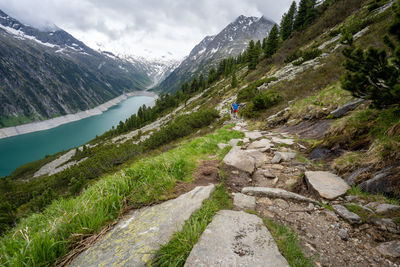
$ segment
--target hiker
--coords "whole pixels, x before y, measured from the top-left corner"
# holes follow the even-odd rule
[[[233,116],[236,120],[237,119],[237,115],[239,110],[239,106],[235,101],[231,106],[231,110],[233,110]]]

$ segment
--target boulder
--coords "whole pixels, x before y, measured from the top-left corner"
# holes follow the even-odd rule
[[[256,162],[255,158],[246,153],[244,153],[239,147],[235,147],[230,150],[230,152],[224,157],[223,162],[227,165],[234,167],[238,169],[246,172],[250,174],[254,173]]]
[[[320,195],[320,196],[329,200],[333,200],[341,196],[345,195],[347,191],[350,187],[343,179],[333,173],[321,171],[310,171],[305,173],[305,178],[308,185]]]
[[[174,233],[181,230],[185,221],[189,219],[192,214],[201,207],[203,200],[209,198],[215,187],[214,185],[197,187],[191,191],[175,199],[156,205],[131,212],[126,216],[110,231],[97,242],[73,260],[70,266],[148,266],[154,258],[154,251],[157,251],[161,245],[168,243]]]
[[[258,216],[246,213],[242,211],[234,211],[222,210],[217,213],[212,221],[207,227],[201,236],[198,242],[193,248],[185,264],[186,267],[221,266],[283,266],[289,266],[286,260],[280,253],[274,240],[262,220]]]
[[[262,196],[272,198],[276,198],[287,199],[296,201],[300,202],[317,203],[317,201],[292,192],[277,188],[259,187],[246,187],[242,189],[242,193],[245,194],[257,196]]]
[[[268,161],[268,159],[266,155],[258,150],[242,150],[242,153],[246,154],[251,157],[255,160],[256,167],[258,168],[260,167]]]
[[[393,241],[382,243],[375,248],[383,255],[395,258],[399,258],[400,256],[400,240],[395,240]]]
[[[388,168],[376,173],[373,178],[366,181],[360,184],[359,187],[364,191],[373,194],[377,194],[381,193],[388,194],[395,192],[396,188],[392,183],[392,179],[390,179],[391,169],[392,168]]]
[[[273,143],[281,144],[292,145],[294,144],[294,140],[289,138],[285,139],[280,138],[276,137],[273,137],[272,140]]]
[[[315,150],[314,148],[310,154],[310,159],[314,160],[315,159],[323,159],[327,158],[331,154],[331,150],[327,148],[323,147],[316,147]]]
[[[218,148],[222,150],[223,149],[228,146],[230,146],[228,144],[220,143],[216,146],[218,146]]]
[[[392,212],[394,212],[400,210],[400,206],[396,205],[386,204],[381,204],[376,207],[376,211],[377,213],[386,214]]]
[[[277,164],[281,162],[282,161],[289,161],[295,158],[296,157],[296,153],[288,152],[275,152],[274,158],[271,161],[272,164]]]
[[[241,141],[243,140],[241,139],[231,139],[228,143],[229,145],[233,147],[237,146],[237,144]]]
[[[365,100],[363,99],[358,99],[351,101],[338,108],[330,113],[334,118],[338,118],[343,116],[350,111],[354,110],[355,109],[361,104],[365,102]]]
[[[332,206],[338,215],[339,215],[343,218],[348,221],[352,224],[356,224],[361,223],[361,218],[356,214],[347,210],[344,206],[340,205],[334,205]]]
[[[272,144],[268,139],[260,139],[262,140],[252,142],[248,147],[248,149],[261,149],[265,151],[269,150],[273,145]]]
[[[258,139],[262,137],[262,134],[260,132],[256,131],[252,131],[250,132],[245,132],[245,137],[251,139],[256,140],[254,139]]]
[[[233,203],[235,208],[241,210],[247,210],[247,209],[251,210],[255,210],[256,206],[256,198],[253,196],[243,195],[245,194],[239,193],[235,193],[234,195],[234,199]]]

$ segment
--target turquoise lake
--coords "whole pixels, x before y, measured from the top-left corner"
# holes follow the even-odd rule
[[[96,136],[101,134],[115,126],[119,123],[138,111],[139,107],[145,104],[150,106],[154,102],[154,98],[146,96],[133,96],[123,101],[117,105],[109,109],[102,114],[59,126],[51,129],[2,139],[0,139],[0,177],[8,176],[18,167],[23,164],[44,158],[47,155],[55,154],[55,153],[85,144]]]

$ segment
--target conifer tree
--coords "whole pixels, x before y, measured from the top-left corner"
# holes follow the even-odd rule
[[[299,4],[299,6],[297,14],[294,23],[294,30],[301,30],[310,25],[316,16],[316,11],[315,7],[316,5],[316,0],[301,0]]]
[[[252,70],[256,69],[256,67],[258,63],[258,59],[259,53],[258,55],[257,50],[255,44],[253,40],[251,40],[249,44],[248,51],[248,67],[251,71]]]
[[[284,14],[281,21],[280,34],[283,40],[285,40],[289,38],[293,31],[294,20],[296,13],[297,9],[297,5],[295,1],[293,1],[291,6],[288,12]]]
[[[271,30],[269,34],[264,52],[266,58],[270,58],[278,49],[279,43],[279,30],[276,24],[275,24]]]
[[[236,74],[235,70],[232,74],[232,78],[231,85],[232,88],[236,88],[238,85],[237,76],[236,78]]]
[[[342,88],[349,91],[355,96],[364,99],[371,100],[373,106],[377,108],[383,108],[394,105],[400,106],[400,45],[397,45],[393,54],[393,58],[389,58],[385,50],[371,47],[365,52],[360,48],[357,48],[351,45],[342,51],[346,58],[344,65],[346,72],[342,79]],[[393,9],[395,13],[395,17],[389,29],[389,33],[395,36],[397,43],[400,42],[400,30],[398,30],[400,26],[400,0],[398,0]],[[387,35],[383,41],[389,44],[389,48],[393,48],[394,44]]]

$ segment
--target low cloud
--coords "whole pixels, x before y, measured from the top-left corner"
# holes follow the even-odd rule
[[[207,35],[216,34],[241,14],[248,16],[259,16],[263,15],[279,23],[281,16],[289,7],[292,0],[283,0],[279,1],[267,0],[167,0],[76,0],[0,0],[0,9],[23,22],[36,27],[44,28],[53,23],[67,31],[93,48],[99,48],[109,50],[115,53],[130,54],[149,57],[181,58],[188,54],[193,47]]]

